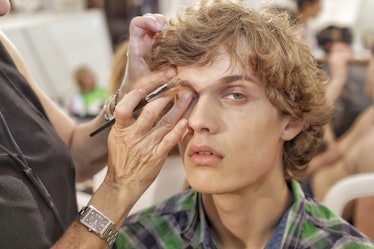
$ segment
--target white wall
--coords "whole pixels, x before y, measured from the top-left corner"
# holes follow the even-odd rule
[[[341,26],[350,27],[354,33],[354,46],[362,46],[362,37],[364,33],[369,31],[374,33],[374,17],[373,13],[374,9],[374,0],[322,0],[323,4],[323,7],[319,15],[312,23],[315,29],[319,30],[331,24]]]
[[[109,78],[112,56],[112,49],[110,41],[105,17],[101,11],[97,10],[90,11],[66,13],[43,13],[36,15],[25,14],[19,15],[12,15],[0,19],[0,28],[6,34],[19,50],[36,81],[47,94],[54,100],[66,104],[76,92],[76,84],[74,80],[73,73],[76,68],[81,65],[87,65],[94,71],[99,85],[105,87]]]

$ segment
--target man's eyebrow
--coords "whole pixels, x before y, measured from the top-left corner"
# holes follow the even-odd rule
[[[256,84],[258,83],[256,79],[246,74],[238,74],[236,75],[229,75],[222,78],[218,80],[218,84],[228,84],[239,80],[243,80],[243,79],[247,81],[252,82]],[[183,87],[192,88],[194,88],[193,87],[190,81],[186,80],[180,80],[180,81],[179,85]]]
[[[257,85],[257,81],[256,79],[252,77],[247,74],[239,74],[237,75],[232,75],[226,76],[220,79],[219,82],[225,84],[234,82],[240,80],[244,80],[256,83]]]

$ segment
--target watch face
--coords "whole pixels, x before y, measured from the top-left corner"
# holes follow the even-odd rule
[[[97,212],[93,210],[91,210],[89,214],[88,214],[84,220],[84,221],[99,232],[101,232],[104,227],[105,227],[108,222],[109,221]]]

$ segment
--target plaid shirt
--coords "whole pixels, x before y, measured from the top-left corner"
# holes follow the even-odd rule
[[[146,249],[159,248],[166,249],[193,248],[200,249],[204,248],[215,249],[217,248],[212,239],[204,212],[201,194],[190,190],[170,198],[159,205],[153,206],[128,218],[120,231],[116,244],[116,249]],[[265,248],[293,248],[297,249],[306,248],[326,249],[337,248],[374,248],[374,242],[363,235],[344,220],[334,214],[328,209],[313,199],[306,198],[298,182],[292,179],[290,183],[293,194],[294,200],[293,204],[284,216],[284,220],[278,228],[273,237]],[[268,244],[274,241],[278,241],[276,246]],[[277,233],[279,238],[273,238]]]

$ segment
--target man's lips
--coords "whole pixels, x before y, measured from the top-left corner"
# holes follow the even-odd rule
[[[192,161],[194,163],[198,165],[213,165],[223,158],[223,155],[211,147],[207,145],[202,145],[192,144],[188,149],[188,155]]]

